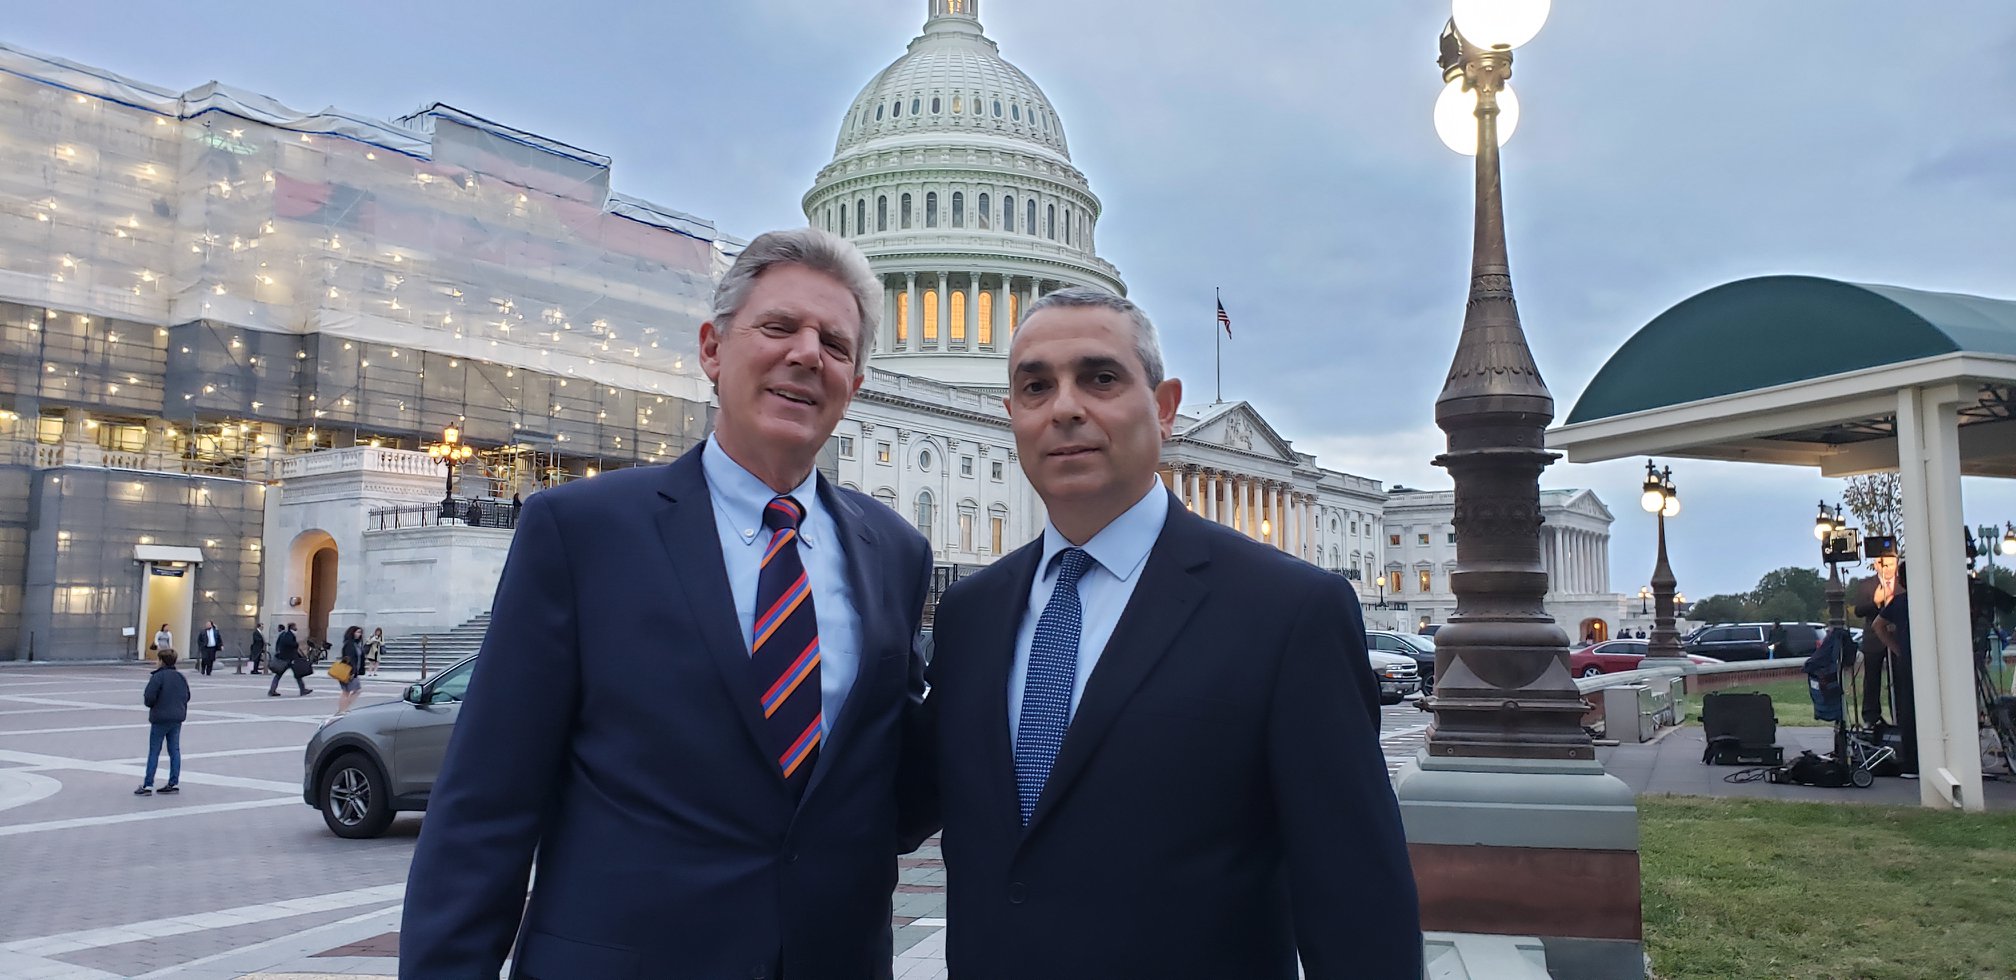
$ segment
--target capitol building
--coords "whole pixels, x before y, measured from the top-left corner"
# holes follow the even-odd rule
[[[437,103],[395,120],[300,110],[217,82],[180,92],[0,43],[0,477],[0,659],[99,660],[147,656],[144,641],[164,621],[179,638],[214,619],[235,653],[255,622],[299,622],[304,636],[327,638],[356,623],[397,638],[445,632],[485,613],[513,533],[510,499],[617,468],[663,463],[704,440],[714,408],[695,350],[714,286],[744,241],[697,216],[619,192],[609,157]],[[976,0],[928,0],[923,31],[838,114],[835,150],[800,202],[807,222],[856,242],[884,283],[886,306],[866,380],[819,463],[830,479],[879,499],[923,530],[935,550],[937,589],[1038,536],[1043,505],[1023,477],[1001,400],[1015,320],[1037,296],[1071,285],[1127,291],[1120,269],[1097,253],[1102,203],[1072,160],[1061,113],[983,31]],[[1446,557],[1401,548],[1448,523],[1411,496],[1401,525],[1382,481],[1324,467],[1244,401],[1186,404],[1162,460],[1165,484],[1192,511],[1357,581],[1371,624],[1407,628],[1447,615]],[[1572,622],[1624,608],[1600,568],[1562,567],[1576,581]],[[1601,563],[1609,512],[1582,502],[1576,529],[1592,546],[1562,552],[1565,562]],[[451,429],[463,458],[440,462]]]

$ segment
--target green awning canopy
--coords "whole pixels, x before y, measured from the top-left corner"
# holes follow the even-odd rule
[[[2016,301],[1790,275],[1757,277],[1717,286],[1682,301],[1645,325],[1607,361],[1581,395],[1565,422],[1572,425],[1955,352],[2016,355]]]

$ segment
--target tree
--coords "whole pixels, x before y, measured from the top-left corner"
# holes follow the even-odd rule
[[[1825,581],[1819,573],[1812,569],[1787,566],[1766,573],[1747,597],[1758,620],[1779,621],[1819,621],[1825,616]]]
[[[1842,495],[1843,504],[1861,524],[1864,535],[1894,535],[1901,541],[1903,536],[1901,479],[1895,473],[1879,473],[1848,479]]]
[[[1748,597],[1741,595],[1717,594],[1694,602],[1688,612],[1688,618],[1696,623],[1740,622],[1754,619]]]

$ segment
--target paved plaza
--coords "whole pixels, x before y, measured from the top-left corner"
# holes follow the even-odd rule
[[[209,678],[187,670],[193,698],[183,736],[182,792],[177,796],[133,797],[144,770],[147,724],[140,697],[148,669],[140,666],[25,666],[0,669],[0,868],[7,869],[0,893],[0,976],[30,980],[42,978],[186,977],[204,980],[257,976],[388,975],[394,972],[403,883],[423,816],[404,815],[378,840],[337,839],[301,800],[302,747],[335,706],[335,684],[318,675],[315,693],[300,698],[283,679],[283,697],[266,696],[267,677],[232,674],[227,661]],[[943,869],[934,842],[902,861],[893,907],[898,980],[943,977]],[[1418,751],[1428,718],[1409,703],[1384,709],[1383,738],[1391,770]],[[396,698],[406,678],[370,678],[360,704]]]

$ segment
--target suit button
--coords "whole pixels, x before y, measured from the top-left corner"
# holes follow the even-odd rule
[[[1025,901],[1026,893],[1026,889],[1024,884],[1020,882],[1012,882],[1008,887],[1008,899],[1011,904],[1021,904]]]

